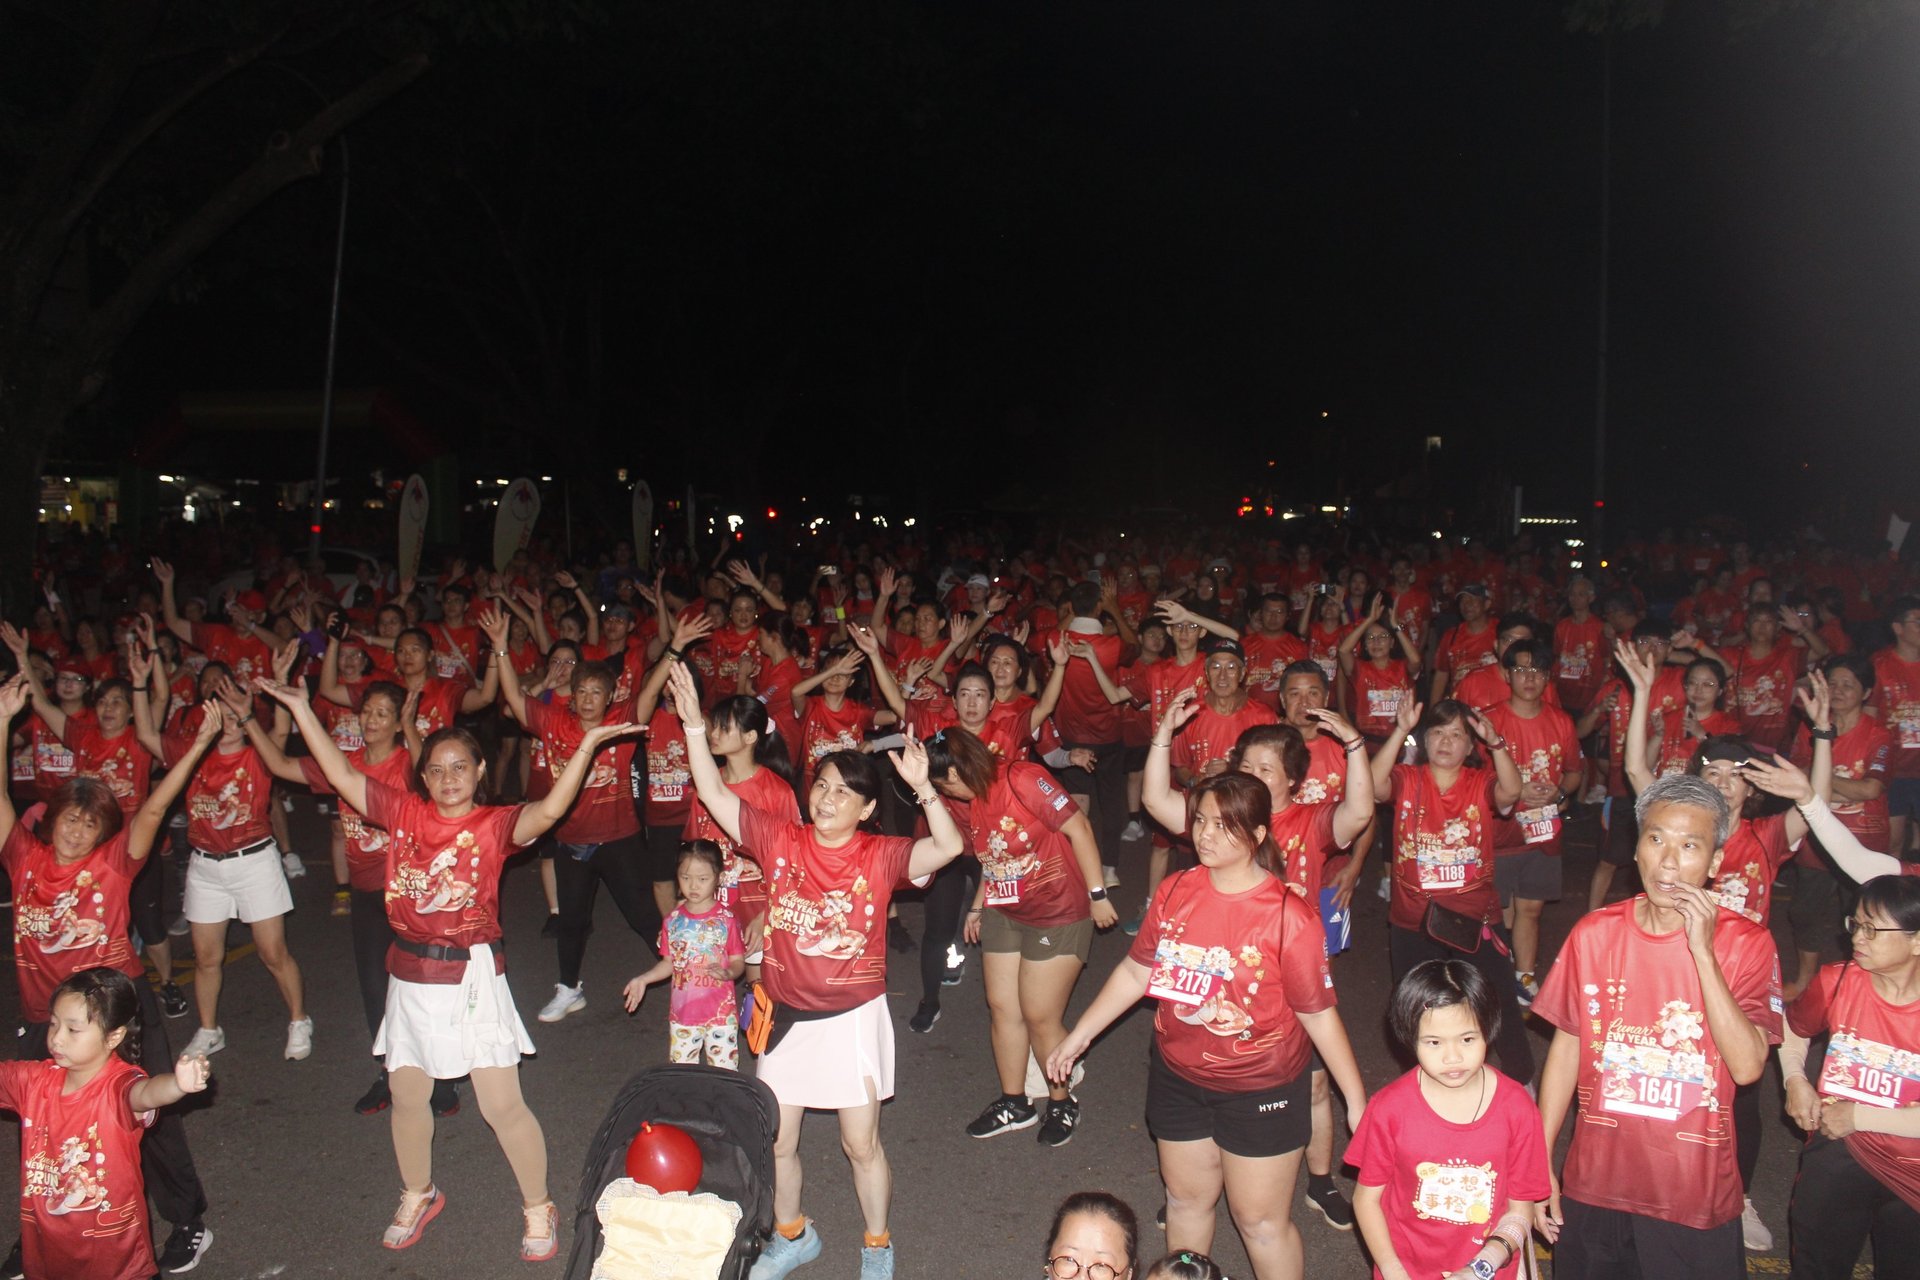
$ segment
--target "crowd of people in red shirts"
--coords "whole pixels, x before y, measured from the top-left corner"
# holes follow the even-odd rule
[[[1920,885],[1900,880],[1920,817],[1920,569],[1886,550],[1848,553],[1809,536],[1755,547],[1691,530],[1626,544],[1598,563],[1563,538],[1377,538],[1350,528],[1101,528],[1019,542],[989,522],[755,555],[662,549],[645,571],[627,543],[570,566],[543,544],[492,570],[451,556],[416,582],[371,561],[348,583],[286,557],[261,565],[252,585],[208,599],[202,567],[118,557],[97,575],[50,572],[42,605],[0,632],[19,672],[0,695],[12,715],[13,800],[4,813],[23,1019],[59,1029],[49,992],[101,965],[138,978],[146,1070],[169,1065],[165,1019],[196,1013],[188,1076],[226,1045],[218,1016],[228,922],[245,921],[288,1009],[287,1059],[306,1058],[315,1032],[281,922],[307,864],[291,847],[279,797],[291,787],[329,798],[335,913],[348,917],[377,1078],[357,1107],[391,1112],[404,1192],[381,1242],[410,1248],[445,1202],[430,1165],[433,1124],[469,1081],[522,1188],[522,1257],[556,1253],[543,1137],[512,1069],[532,1043],[502,976],[498,900],[503,862],[536,848],[558,961],[546,1023],[585,1006],[581,968],[600,889],[682,989],[745,971],[741,1001],[675,996],[673,1058],[734,1063],[734,1027],[781,1104],[774,1232],[752,1274],[773,1280],[821,1256],[821,1235],[802,1211],[798,1131],[807,1108],[836,1111],[864,1221],[862,1277],[894,1274],[880,1105],[895,1089],[887,955],[910,942],[892,898],[922,895],[921,999],[905,1024],[925,1034],[975,944],[993,1026],[994,1095],[966,1133],[1068,1143],[1081,1120],[1076,1067],[1097,1033],[1144,999],[1156,1008],[1146,1116],[1159,1153],[1168,1248],[1205,1254],[1223,1195],[1259,1280],[1302,1274],[1293,1192],[1304,1161],[1309,1205],[1338,1228],[1363,1230],[1379,1274],[1512,1275],[1535,1234],[1555,1243],[1556,1275],[1744,1275],[1744,1252],[1775,1247],[1748,1193],[1763,1132],[1757,1080],[1785,1037],[1789,1115],[1810,1135],[1789,1221],[1795,1275],[1847,1275],[1869,1236],[1879,1261],[1920,1255]],[[1418,1070],[1369,1097],[1336,1003],[1339,950],[1386,942],[1397,991],[1390,1024]],[[127,1177],[173,1227],[158,1264],[189,1271],[212,1241],[185,1137],[162,1117]],[[86,1220],[62,1181],[26,1197],[21,1267],[71,1255]],[[1134,942],[1077,1024],[1065,1017],[1096,932],[1119,928]],[[152,1274],[144,1232],[101,1234],[99,1275]],[[1584,895],[1586,913],[1554,955],[1541,942],[1544,904]],[[1598,832],[1594,874],[1578,887],[1563,872],[1570,822]],[[1353,1200],[1337,1184],[1336,1096],[1357,1136]],[[1386,899],[1386,938],[1351,937],[1356,894]],[[1784,975],[1769,911],[1782,873],[1792,876]],[[192,1001],[172,981],[171,938],[189,934],[195,955]],[[149,845],[170,812],[177,867],[128,847],[122,825]],[[711,935],[729,950],[693,964],[667,938]],[[683,894],[689,862],[719,867],[709,897]],[[1571,1117],[1573,1142],[1557,1177],[1547,1156]],[[1826,1038],[1817,1079],[1805,1075],[1808,1044]],[[1554,1031],[1540,1061],[1526,1019]]]

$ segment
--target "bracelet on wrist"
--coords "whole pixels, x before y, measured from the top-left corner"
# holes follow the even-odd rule
[[[682,723],[683,734],[704,733],[706,729],[704,722],[696,724]]]
[[[939,796],[937,792],[931,792],[924,795],[915,794],[917,803],[923,806],[934,804],[939,800]]]
[[[1833,727],[1824,728],[1814,727],[1809,730],[1810,739],[1818,741],[1835,741],[1837,737],[1837,732]]]
[[[144,693],[149,691],[149,685],[145,683],[134,686],[133,687],[136,692]]]
[[[1364,746],[1364,738],[1357,737],[1354,739],[1341,742],[1344,751],[1349,752]]]
[[[1151,745],[1163,749],[1170,749],[1171,745],[1171,741],[1162,741],[1157,738],[1151,739]]]

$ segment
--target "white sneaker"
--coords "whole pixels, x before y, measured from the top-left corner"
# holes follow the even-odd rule
[[[311,1055],[314,1023],[310,1016],[289,1023],[289,1027],[284,1056],[288,1060],[302,1060]]]
[[[1390,880],[1384,878],[1379,882],[1378,889],[1378,896],[1383,901],[1391,901],[1391,884]]]
[[[571,986],[555,983],[555,994],[540,1011],[537,1017],[541,1023],[556,1023],[572,1012],[582,1009],[586,1003],[583,992],[583,984]]]
[[[1757,1252],[1770,1252],[1774,1246],[1773,1236],[1760,1217],[1756,1208],[1750,1198],[1744,1198],[1741,1221],[1743,1238],[1746,1249]]]
[[[1110,889],[1118,887],[1121,882],[1116,868],[1111,866],[1103,866],[1103,875],[1105,887]]]
[[[225,1048],[227,1040],[221,1028],[208,1028],[200,1027],[195,1033],[183,1051],[184,1056],[208,1056]]]
[[[294,879],[304,877],[307,873],[306,867],[297,853],[290,851],[283,854],[282,862],[288,879]]]
[[[1138,819],[1131,819],[1123,829],[1121,836],[1122,841],[1136,841],[1143,838],[1146,833],[1143,823]]]

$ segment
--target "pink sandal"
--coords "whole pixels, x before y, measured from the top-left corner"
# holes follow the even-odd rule
[[[419,1240],[425,1228],[441,1211],[445,1204],[445,1196],[431,1184],[426,1192],[419,1193],[403,1190],[400,1205],[382,1237],[382,1247],[397,1250],[409,1248]]]
[[[557,1207],[550,1199],[538,1206],[523,1206],[524,1230],[521,1245],[521,1256],[524,1261],[534,1262],[550,1260],[557,1255],[557,1234],[558,1218]]]

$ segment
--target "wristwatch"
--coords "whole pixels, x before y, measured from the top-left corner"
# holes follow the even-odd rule
[[[1088,894],[1090,900],[1096,902],[1102,902],[1107,900],[1108,896],[1107,888],[1101,887],[1089,889]]]
[[[1493,1264],[1485,1259],[1476,1257],[1468,1265],[1468,1269],[1479,1280],[1494,1280],[1497,1273]]]

